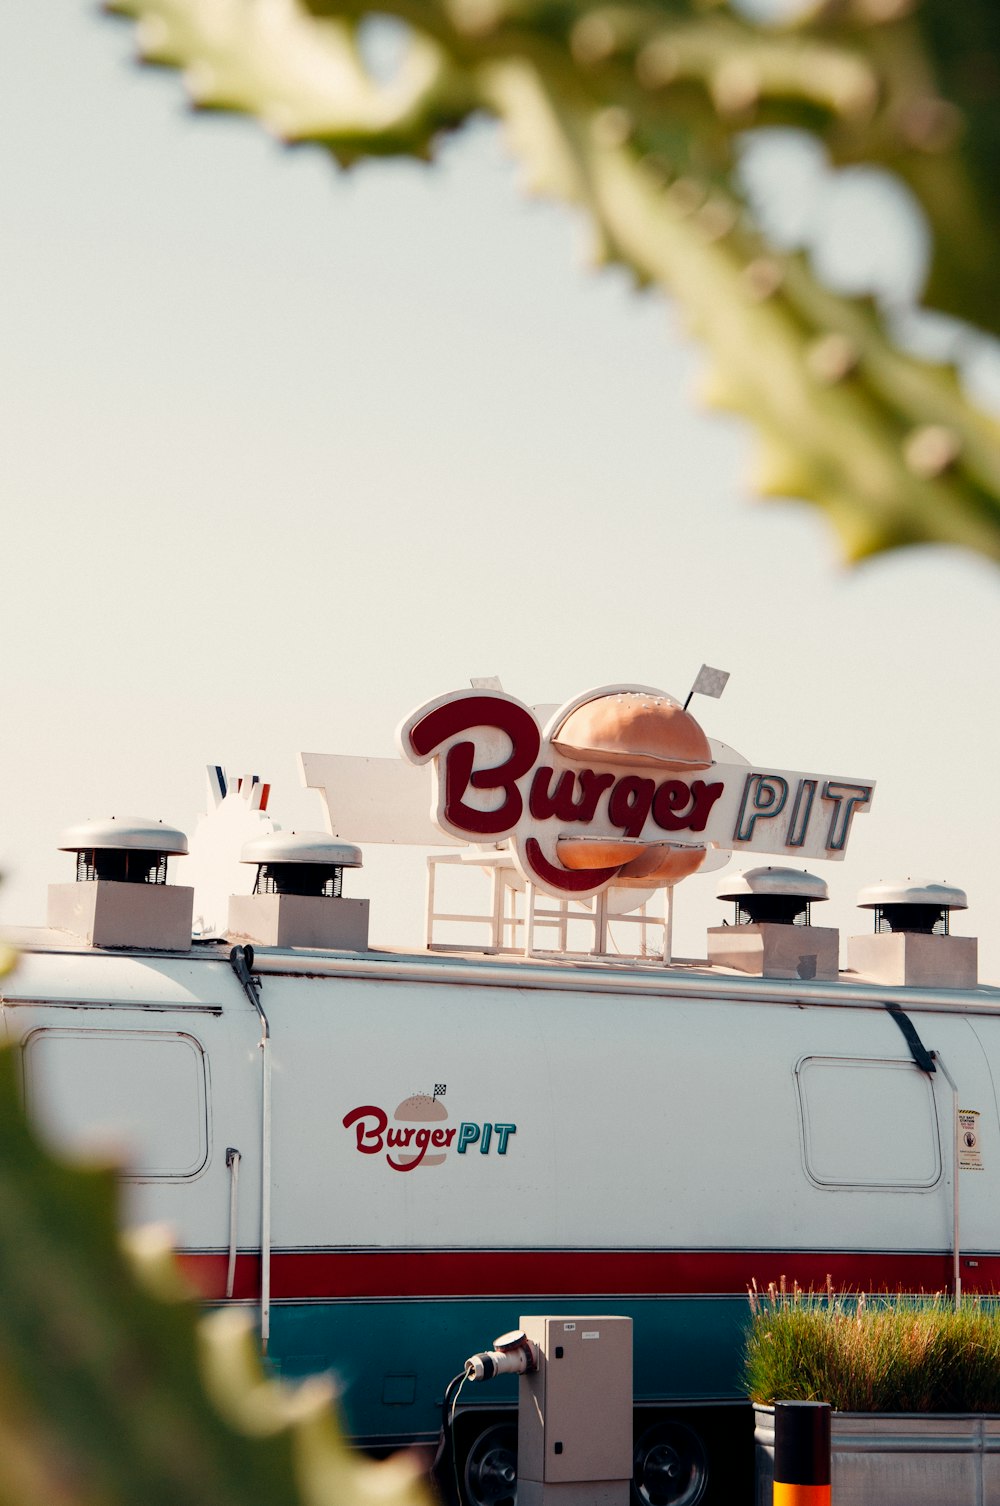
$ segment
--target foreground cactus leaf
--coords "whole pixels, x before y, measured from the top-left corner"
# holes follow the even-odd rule
[[[294,1388],[264,1376],[248,1320],[230,1310],[199,1318],[174,1269],[167,1235],[149,1230],[123,1244],[116,1232],[117,1190],[111,1171],[70,1167],[51,1158],[34,1138],[20,1109],[15,1055],[0,1052],[0,1338],[0,1503],[7,1506],[272,1506],[429,1506],[410,1456],[375,1465],[348,1449],[331,1408],[331,1384],[322,1379]]]
[[[827,510],[851,559],[909,543],[946,541],[1000,559],[1000,424],[975,407],[951,370],[931,366],[897,349],[877,306],[830,293],[805,260],[775,251],[752,221],[737,170],[737,140],[750,126],[789,125],[812,131],[833,163],[872,163],[892,171],[916,194],[930,230],[930,302],[987,332],[1000,333],[991,254],[1000,233],[1000,132],[991,77],[1000,56],[1000,10],[981,0],[830,0],[782,27],[757,25],[721,0],[639,0],[619,5],[556,0],[388,0],[372,10],[361,0],[112,0],[108,8],[138,19],[137,42],[144,60],[180,69],[196,106],[249,112],[287,142],[318,142],[344,166],[376,154],[430,155],[443,131],[458,128],[476,110],[501,118],[532,188],[584,207],[593,227],[596,260],[623,262],[641,283],[656,282],[678,300],[711,353],[710,392],[756,425],[763,439],[757,486],[764,494],[810,501]],[[402,22],[409,42],[400,67],[389,83],[369,74],[359,44],[359,26],[374,14]]]

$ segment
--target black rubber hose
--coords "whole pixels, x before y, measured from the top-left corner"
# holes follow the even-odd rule
[[[449,1382],[445,1390],[442,1405],[442,1417],[437,1448],[431,1468],[431,1472],[436,1473],[445,1453],[452,1430],[451,1426],[450,1411],[452,1399],[455,1389],[461,1384],[465,1377],[465,1368],[454,1376]]]

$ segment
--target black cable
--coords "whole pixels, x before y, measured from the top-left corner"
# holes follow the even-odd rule
[[[453,1388],[460,1388],[465,1376],[464,1369],[450,1380],[445,1390],[442,1405],[441,1424],[437,1449],[431,1467],[431,1473],[435,1475],[443,1459],[449,1438],[452,1433],[453,1417],[450,1417]],[[452,1436],[453,1450],[454,1452],[454,1441]]]
[[[884,1006],[899,1028],[905,1039],[914,1062],[920,1070],[929,1075],[936,1072],[934,1052],[927,1050],[910,1018],[905,1014],[898,1003],[888,1003]]]
[[[465,1370],[462,1374],[452,1400],[451,1409],[450,1431],[452,1442],[452,1460],[457,1506],[462,1506],[462,1492],[459,1477],[457,1449],[455,1443],[454,1427],[457,1404],[462,1388],[469,1377],[469,1371]]]

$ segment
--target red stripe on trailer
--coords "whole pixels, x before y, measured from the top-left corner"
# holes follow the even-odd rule
[[[822,1291],[829,1277],[837,1291],[947,1292],[953,1267],[950,1252],[665,1250],[312,1250],[272,1252],[271,1293],[273,1300],[589,1297],[744,1296],[752,1280],[761,1288],[784,1277],[787,1286]],[[225,1295],[227,1254],[182,1252],[180,1263],[202,1296],[217,1300]],[[975,1269],[962,1267],[965,1291],[1000,1292],[1000,1255],[978,1256]],[[241,1253],[237,1260],[234,1297],[250,1301],[260,1292],[259,1256]]]

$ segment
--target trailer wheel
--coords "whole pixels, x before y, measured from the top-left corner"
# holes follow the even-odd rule
[[[468,1506],[515,1506],[517,1478],[517,1427],[507,1423],[499,1423],[485,1429],[471,1443],[466,1457],[464,1473],[464,1495]]]
[[[664,1420],[646,1429],[635,1443],[632,1498],[636,1506],[695,1506],[704,1496],[708,1481],[708,1463],[705,1448],[698,1434],[683,1423]]]

